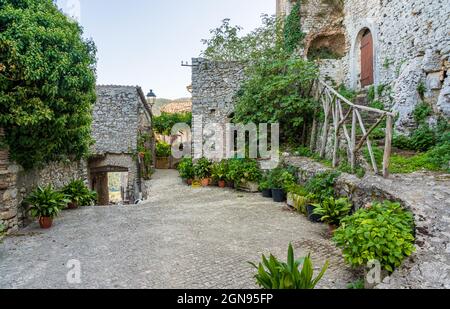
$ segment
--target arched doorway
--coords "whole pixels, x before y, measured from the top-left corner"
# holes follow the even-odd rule
[[[374,52],[373,37],[371,32],[369,29],[365,29],[362,34],[360,48],[360,69],[361,67],[360,79],[361,87],[365,87],[374,84]]]

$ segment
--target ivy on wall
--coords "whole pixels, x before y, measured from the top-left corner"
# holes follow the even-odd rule
[[[298,0],[293,7],[292,10],[286,19],[284,27],[284,34],[285,48],[288,53],[293,53],[298,47],[303,39],[304,39],[305,35],[302,30],[301,25],[301,18],[300,14],[301,10],[301,2],[302,1]]]

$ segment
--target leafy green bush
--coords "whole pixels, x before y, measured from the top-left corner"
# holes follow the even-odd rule
[[[386,201],[382,203],[375,203],[368,209],[360,209],[354,215],[344,218],[341,222],[341,226],[335,233],[333,239],[338,246],[342,248],[344,259],[351,265],[356,267],[365,265],[372,260],[378,260],[381,264],[383,268],[390,272],[401,265],[404,258],[410,256],[414,250],[414,221],[411,213],[402,209],[400,204]]]
[[[161,116],[153,117],[152,121],[152,125],[156,133],[167,136],[170,136],[172,132],[171,132],[174,125],[181,123],[191,126],[192,122],[192,113],[161,113]]]
[[[74,180],[64,187],[61,191],[70,201],[78,206],[90,206],[94,205],[97,201],[97,193],[94,191],[89,190],[89,189],[82,180]]]
[[[171,145],[168,144],[164,142],[158,142],[156,145],[156,156],[159,158],[166,158],[171,156]]]
[[[269,173],[269,180],[272,187],[272,189],[284,189],[285,191],[296,182],[295,175],[294,177],[293,172],[285,168],[278,168],[271,170]]]
[[[305,35],[301,29],[301,16],[300,18],[301,1],[297,1],[292,8],[290,13],[287,17],[285,21],[284,30],[284,38],[285,48],[288,53],[293,53],[297,48],[300,44],[303,39],[304,39]]]
[[[37,218],[44,217],[48,217],[52,218],[56,217],[63,208],[65,208],[70,201],[66,195],[53,189],[54,188],[50,185],[44,188],[39,187],[35,190],[26,198],[25,202],[30,206],[28,211],[32,217]]]
[[[247,181],[250,182],[259,182],[262,177],[262,173],[256,160],[248,159],[230,159],[228,162],[228,170],[226,174],[226,179],[229,181],[234,182],[237,186],[242,183]]]
[[[352,209],[352,205],[347,198],[343,198],[335,199],[334,197],[325,198],[321,203],[317,204],[313,204],[315,207],[314,214],[321,216],[321,221],[329,224],[339,226],[342,219],[348,215]]]
[[[305,184],[305,188],[309,193],[314,194],[316,198],[320,201],[324,200],[335,195],[334,186],[337,179],[340,175],[340,173],[335,171],[328,171],[326,172],[320,173],[316,175],[312,178]]]
[[[211,175],[211,168],[212,164],[209,160],[205,158],[200,158],[194,165],[194,175],[199,179],[205,179],[210,177]]]
[[[450,173],[450,141],[448,141],[430,150],[427,154],[427,162],[432,166],[447,172]]]
[[[226,180],[228,171],[228,161],[226,160],[222,160],[221,162],[215,163],[212,165],[211,172],[213,180],[222,181]]]
[[[179,163],[177,168],[182,179],[193,179],[195,176],[194,170],[194,166],[192,158],[183,158],[180,163]]]
[[[28,169],[54,160],[79,159],[88,154],[92,141],[91,135],[92,107],[96,100],[95,84],[96,47],[92,41],[83,39],[81,27],[63,14],[56,6],[52,0],[31,0],[23,1],[1,0],[0,8],[0,126],[4,128],[12,159]]]
[[[271,254],[268,260],[263,254],[262,261],[258,266],[253,263],[249,263],[258,271],[255,277],[257,284],[264,289],[314,289],[315,287],[324,275],[328,267],[329,263],[327,261],[326,263],[316,278],[313,279],[314,273],[314,269],[310,255],[301,259],[295,260],[292,244],[289,244],[287,263],[281,262]],[[300,265],[302,267],[301,272],[299,269]]]
[[[347,285],[347,289],[365,289],[365,280],[363,279],[359,279],[355,281],[350,283]]]

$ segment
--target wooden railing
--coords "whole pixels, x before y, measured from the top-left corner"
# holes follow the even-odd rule
[[[333,129],[333,167],[337,167],[340,137],[342,131],[347,143],[350,156],[348,159],[353,171],[355,170],[357,154],[365,144],[367,146],[372,167],[375,173],[379,174],[379,169],[376,162],[370,137],[371,133],[386,119],[385,144],[382,173],[386,179],[389,175],[389,169],[393,131],[393,124],[396,114],[391,112],[354,104],[340,94],[334,89],[321,80],[317,80],[314,88],[315,90],[316,99],[321,103],[325,115],[322,132],[322,142],[320,148],[320,155],[323,159],[325,155],[330,129]],[[367,130],[364,124],[361,114],[363,111],[379,115],[378,120]],[[357,141],[357,128],[359,125],[362,135],[361,139]],[[314,123],[312,135],[315,136],[317,129],[317,123]],[[347,123],[351,123],[351,128],[350,133],[347,127]],[[315,143],[313,138],[310,145],[313,147]]]

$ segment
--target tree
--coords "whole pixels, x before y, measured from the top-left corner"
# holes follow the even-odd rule
[[[52,0],[0,0],[0,127],[4,128],[12,159],[28,168],[53,160],[78,159],[87,154],[92,141],[90,135],[92,106],[96,101],[95,84],[96,47],[92,41],[82,39],[82,30],[80,26],[60,12]]]

